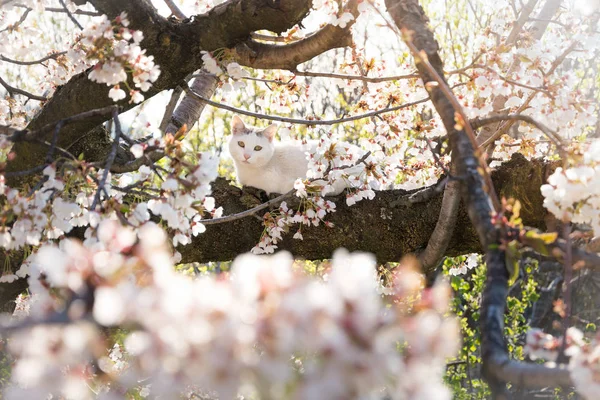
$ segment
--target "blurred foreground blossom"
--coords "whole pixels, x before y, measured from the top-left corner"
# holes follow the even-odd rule
[[[106,219],[97,228],[97,239],[85,246],[74,240],[63,241],[60,247],[44,245],[33,258],[29,280],[32,294],[28,306],[21,305],[20,310],[29,310],[29,317],[19,320],[23,325],[10,340],[10,350],[15,359],[11,385],[5,392],[6,398],[43,398],[50,395],[82,399],[129,390],[143,391],[146,396],[172,398],[197,387],[222,399],[232,398],[251,387],[262,396],[280,398],[291,390],[296,399],[358,398],[376,393],[386,393],[395,398],[451,398],[441,379],[447,358],[454,355],[458,347],[458,327],[455,319],[446,317],[449,291],[443,283],[424,290],[422,277],[409,262],[395,270],[391,286],[383,289],[375,271],[375,260],[371,255],[337,250],[326,280],[310,277],[296,268],[290,253],[282,252],[269,256],[241,255],[235,260],[230,276],[190,278],[174,271],[166,233],[150,221],[136,231]],[[115,344],[109,352],[102,328],[117,325],[127,332],[122,344]]]

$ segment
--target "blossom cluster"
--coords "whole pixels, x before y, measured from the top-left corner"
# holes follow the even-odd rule
[[[216,207],[214,198],[208,196],[210,192],[210,184],[217,176],[218,158],[210,153],[202,153],[199,158],[199,162],[195,165],[184,175],[171,174],[161,185],[162,194],[161,198],[149,200],[147,204],[147,209],[164,220],[169,228],[174,232],[173,241],[174,246],[181,244],[185,245],[191,243],[191,237],[203,233],[206,229],[201,222],[206,212],[212,217],[219,218],[222,214],[222,207]]]
[[[165,232],[154,223],[146,223],[136,231],[115,221],[106,220],[99,223],[96,240],[86,245],[70,239],[58,246],[46,245],[37,252],[32,260],[30,314],[31,321],[11,339],[9,348],[16,361],[11,386],[4,394],[9,398],[55,395],[84,399],[93,397],[93,391],[109,393],[142,385],[146,394],[171,398],[194,386],[215,394],[220,398],[233,398],[250,385],[260,394],[281,397],[291,389],[298,399],[356,398],[374,393],[386,393],[395,398],[450,398],[449,390],[441,383],[446,358],[454,355],[458,345],[458,327],[455,319],[447,317],[449,289],[443,283],[424,290],[422,276],[408,263],[397,270],[391,286],[382,289],[376,274],[374,258],[366,254],[350,254],[342,249],[335,253],[328,273],[323,280],[309,277],[293,266],[293,258],[286,252],[271,256],[242,255],[235,260],[230,277],[200,277],[195,280],[175,272]],[[101,327],[132,326],[122,344],[108,351],[102,346]],[[57,325],[49,323],[58,314],[68,319]]]
[[[129,22],[126,13],[123,13],[112,22],[104,15],[89,24],[81,34],[80,38],[75,47],[71,49],[69,55],[76,62],[80,59],[92,60],[97,62],[88,76],[90,80],[112,86],[109,92],[109,97],[116,101],[126,98],[127,94],[121,87],[122,84],[129,90],[130,102],[139,103],[144,100],[143,92],[147,91],[158,78],[160,71],[159,65],[154,64],[154,56],[147,56],[140,46],[143,36],[142,32],[128,28]],[[127,81],[130,74],[136,89],[129,87]]]
[[[538,328],[532,328],[527,332],[525,345],[523,351],[533,360],[542,359],[550,361],[556,361],[560,350],[562,346],[563,338],[561,337],[558,338],[544,332]],[[582,332],[572,326],[567,331],[566,347],[564,351],[567,356],[572,356],[578,353],[580,347],[584,344]]]
[[[293,237],[297,239],[303,239],[302,232],[302,226],[318,226],[322,224],[333,228],[333,223],[325,220],[326,215],[335,211],[336,207],[335,203],[322,197],[347,189],[346,200],[347,205],[351,206],[364,199],[372,200],[375,196],[375,189],[381,189],[389,185],[389,179],[385,172],[384,164],[378,161],[376,157],[354,145],[339,141],[335,141],[329,136],[324,135],[316,142],[305,143],[308,166],[307,179],[297,179],[294,185],[295,193],[300,200],[300,205],[295,210],[289,209],[287,203],[282,203],[278,210],[272,211],[264,215],[264,223],[265,229],[258,244],[252,250],[255,254],[272,253],[277,248],[277,244],[282,238],[282,233],[288,232],[294,224],[301,224]]]
[[[479,256],[476,254],[470,254],[466,259],[460,266],[454,267],[449,270],[449,274],[454,276],[459,275],[464,275],[470,270],[476,267],[479,263]]]
[[[226,93],[237,91],[245,87],[246,85],[243,79],[250,76],[249,72],[243,68],[236,62],[231,62],[225,65],[226,72],[221,68],[222,63],[217,60],[210,52],[203,51],[202,59],[203,61],[203,69],[208,72],[218,77],[223,91]]]
[[[570,365],[571,371],[570,375],[576,387],[578,393],[582,395],[585,399],[597,399],[600,395],[600,338],[597,333],[593,340],[589,343],[585,344],[578,349],[579,351],[571,358]]]
[[[316,147],[308,156],[308,167],[307,178],[313,180],[313,184],[322,184],[321,194],[326,195],[332,192],[336,192],[339,187],[347,187],[351,189],[346,201],[349,206],[363,199],[373,199],[375,195],[373,189],[380,189],[388,184],[387,179],[377,161],[376,155],[366,154],[366,152],[358,147],[344,142],[334,142],[330,136],[323,136],[317,143]]]
[[[335,211],[336,207],[335,203],[325,199],[318,194],[303,198],[296,210],[289,208],[287,202],[283,201],[278,208],[267,213],[263,217],[264,231],[258,243],[251,251],[255,254],[269,254],[274,252],[277,248],[277,244],[283,239],[283,235],[289,232],[293,226],[298,225],[298,229],[292,238],[303,240],[302,231],[303,227],[316,226],[323,224],[329,227],[333,227],[332,223],[325,220],[326,215]],[[295,187],[298,193],[305,193],[306,187],[302,180],[297,180]]]
[[[584,338],[584,334],[576,328],[570,327],[566,333],[566,341],[561,337],[555,337],[537,328],[531,329],[527,332],[524,351],[532,359],[542,359],[554,362],[557,358],[560,350],[563,346],[563,341],[565,342],[564,351],[565,355],[570,357],[569,365],[570,375],[578,393],[586,399],[597,399],[600,395],[600,336],[597,335],[588,343]]]
[[[349,2],[347,1],[341,2],[329,0],[317,0],[312,3],[313,9],[318,10],[320,14],[321,18],[327,18],[328,23],[333,26],[338,26],[341,28],[346,28],[349,23],[355,20],[354,16],[347,8]],[[363,0],[358,5],[359,12],[368,9],[369,4],[368,0]]]
[[[142,166],[137,172],[117,176],[107,173],[106,181],[101,188],[100,181],[105,173],[103,169],[96,170],[83,162],[64,163],[58,172],[55,164],[48,165],[44,170],[39,189],[26,194],[6,185],[4,176],[0,174],[0,194],[6,199],[0,210],[0,216],[3,222],[0,227],[0,247],[6,250],[14,250],[35,247],[53,240],[61,239],[76,227],[86,228],[86,242],[92,242],[95,237],[94,233],[101,221],[107,219],[120,219],[137,228],[150,220],[152,214],[161,218],[172,234],[174,246],[190,243],[192,237],[204,232],[203,218],[220,217],[223,208],[215,206],[214,198],[210,197],[211,183],[217,176],[218,158],[211,153],[197,153],[195,163],[177,162],[177,166],[161,180],[154,178],[150,167]],[[181,157],[181,142],[168,135],[164,138],[149,140],[142,148],[165,151],[168,159]],[[9,282],[28,275],[31,261],[27,260],[16,272],[6,271],[0,277],[0,282]],[[132,204],[126,204],[125,195],[136,189],[158,194]],[[77,185],[80,189],[78,193],[71,193],[68,187]],[[98,195],[99,202],[92,208]],[[105,192],[109,197],[100,196]]]
[[[541,185],[541,192],[544,197],[544,206],[560,220],[591,225],[596,235],[600,234],[600,141],[595,140],[590,144],[584,144],[577,162],[573,166],[565,168],[558,167],[555,172],[548,177],[547,184]]]

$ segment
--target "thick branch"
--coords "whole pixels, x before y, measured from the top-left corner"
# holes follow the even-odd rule
[[[329,24],[313,34],[301,40],[286,44],[280,45],[263,43],[252,39],[235,46],[235,57],[239,64],[258,69],[282,69],[295,70],[297,66],[331,49],[352,46],[352,36],[350,32],[350,28],[359,14],[357,8],[357,0],[351,0],[348,4],[348,11],[352,13],[355,18],[344,28],[337,27]]]
[[[337,211],[327,218],[336,226],[332,228],[322,227],[302,227],[303,241],[291,239],[292,234],[287,235],[279,248],[289,250],[297,257],[309,259],[328,259],[336,248],[342,247],[374,253],[380,262],[398,261],[402,256],[425,248],[438,220],[442,201],[441,193],[426,201],[413,204],[409,199],[412,193],[400,190],[378,192],[374,200],[365,200],[351,207],[346,206],[344,194],[333,199],[337,205]],[[248,251],[257,244],[263,229],[260,218],[248,217],[225,223],[207,226],[207,232],[195,238],[192,244],[178,248],[185,262],[229,261],[239,254]],[[543,198],[538,190],[551,165],[537,161],[528,161],[520,155],[515,155],[511,161],[502,165],[492,175],[496,190],[505,196],[518,198],[523,205],[522,216],[526,225],[543,229],[546,212],[542,205]],[[258,205],[261,201],[220,179],[212,186],[216,204],[224,207],[224,215],[236,214]],[[481,247],[464,208],[460,207],[456,223],[457,228],[451,236],[445,255],[455,255],[481,251]]]
[[[529,18],[539,0],[530,0],[525,4],[524,4],[519,15],[518,19],[515,23],[509,35],[506,40],[506,43],[510,45],[514,43],[518,37]]]
[[[256,41],[251,39],[236,46],[234,57],[239,64],[257,69],[280,69],[295,70],[297,66],[331,49],[346,47],[352,45],[352,38],[349,30],[340,28],[336,26],[328,25],[323,28],[312,35],[301,40],[287,44],[282,45],[268,44]]]
[[[175,133],[185,123],[189,130],[195,122],[199,119],[202,112],[206,105],[205,102],[192,95],[187,92],[179,105],[178,105],[173,114],[170,122],[165,129],[165,133]],[[216,90],[218,80],[216,76],[206,73],[199,73],[190,87],[194,92],[206,98],[211,98]]]

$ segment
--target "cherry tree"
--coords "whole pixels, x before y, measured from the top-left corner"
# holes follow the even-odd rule
[[[450,290],[443,279],[437,279],[444,256],[481,252],[487,268],[479,319],[483,376],[495,398],[507,398],[515,388],[574,387],[584,398],[598,397],[598,341],[571,325],[573,274],[596,270],[600,263],[594,238],[600,225],[600,171],[597,56],[600,46],[596,4],[553,0],[518,2],[385,0],[245,0],[180,2],[160,0],[26,1],[0,0],[0,37],[1,231],[4,271],[0,279],[0,297],[6,310],[15,313],[0,326],[13,364],[6,398],[176,397],[229,398],[240,396],[263,398],[451,398],[442,381],[447,360],[456,354],[460,342],[457,319],[449,315]],[[259,127],[277,121],[281,140],[319,139],[306,177],[300,177],[290,192],[269,197],[257,190],[231,185],[231,164],[220,153],[232,112],[253,119]],[[528,358],[552,361],[545,364],[510,359],[503,324],[509,285],[521,278],[520,263],[530,251],[560,262],[564,273],[562,296],[555,308],[562,316],[558,336],[533,328],[525,338]],[[349,187],[339,196],[323,197],[320,189],[342,179]],[[317,260],[323,273],[310,277],[302,260]],[[453,275],[465,274],[478,263],[473,255]],[[226,273],[213,263],[233,261]],[[212,270],[189,277],[180,270]],[[401,261],[387,270],[376,266]]]

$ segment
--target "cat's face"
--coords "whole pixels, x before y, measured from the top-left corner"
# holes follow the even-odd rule
[[[242,120],[238,116],[234,116],[231,123],[231,127],[232,135],[229,141],[229,148],[231,156],[240,164],[247,164],[250,166],[258,167],[266,165],[272,158],[274,151],[273,137],[277,129],[277,125],[271,125],[265,129],[246,127]]]

